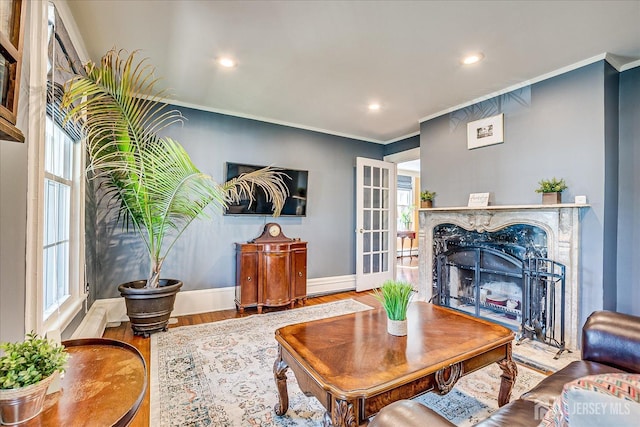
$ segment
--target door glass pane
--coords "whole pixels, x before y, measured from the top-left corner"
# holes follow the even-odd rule
[[[380,208],[380,192],[381,190],[377,188],[373,188],[373,208]]]
[[[382,255],[382,271],[387,272],[385,271],[389,271],[388,260],[388,252],[383,252]]]
[[[371,230],[371,217],[372,211],[370,210],[363,210],[363,229],[366,230]]]
[[[373,234],[372,232],[373,246],[373,251],[380,251],[380,241],[381,239],[380,232],[374,232]]]
[[[374,211],[373,214],[373,228],[371,229],[378,230],[380,229],[380,211]]]
[[[366,210],[366,208],[371,208],[371,190],[369,187],[365,187],[364,189],[363,187],[363,206]]]
[[[380,272],[380,254],[373,254],[372,257],[373,263],[372,270],[375,274],[376,273]]]
[[[369,166],[365,166],[363,167],[364,183],[363,181],[364,186],[371,186],[371,167]]]
[[[389,190],[385,189],[383,190],[382,191],[382,202],[381,204],[382,208],[386,208],[385,209],[389,207]]]
[[[385,188],[389,188],[389,171],[387,168],[383,168],[385,169],[382,169],[382,187]]]
[[[363,256],[363,272],[366,274],[371,272],[371,265],[370,267],[371,261],[371,255],[367,254]]]
[[[388,244],[388,237],[389,233],[387,232],[383,232],[381,233],[382,237],[382,250],[387,250],[389,249]]]
[[[369,232],[365,232],[364,234],[363,232],[363,253],[367,253],[371,252],[371,234],[373,234]]]
[[[390,229],[389,228],[389,212],[386,210],[384,210],[380,213],[382,213],[382,220],[381,229],[386,230]]]
[[[375,167],[372,171],[373,179],[373,186],[376,187],[380,187],[380,175],[381,171],[380,168]]]

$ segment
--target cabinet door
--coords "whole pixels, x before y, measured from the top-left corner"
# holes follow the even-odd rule
[[[292,251],[292,276],[293,274],[292,283],[293,293],[292,298],[298,299],[302,298],[306,298],[307,292],[307,274],[306,270],[307,266],[307,253],[306,248],[301,248]]]
[[[251,305],[256,305],[258,302],[258,252],[238,252],[236,260],[237,261],[236,280],[236,299],[242,306]]]
[[[263,256],[263,267],[261,283],[263,287],[264,304],[268,306],[272,305],[275,306],[287,304],[290,300],[290,261],[289,257],[290,253],[287,251],[285,252],[265,252]]]

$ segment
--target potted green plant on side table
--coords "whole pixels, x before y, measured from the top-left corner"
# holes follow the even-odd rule
[[[538,193],[542,193],[542,204],[561,204],[561,193],[568,188],[564,180],[564,179],[557,180],[554,176],[552,179],[544,179],[539,182],[539,188],[535,190]]]
[[[118,218],[127,229],[133,228],[142,239],[150,259],[150,274],[148,278],[121,284],[118,288],[125,301],[134,334],[148,337],[150,333],[166,330],[176,295],[182,285],[179,279],[160,279],[161,269],[168,253],[192,221],[206,216],[205,209],[212,204],[220,208],[245,198],[253,201],[252,188],[256,186],[262,188],[274,207],[274,216],[279,214],[287,194],[287,189],[281,172],[273,168],[266,168],[242,175],[223,184],[218,184],[208,175],[203,173],[194,165],[186,151],[176,140],[158,135],[166,127],[183,121],[183,117],[178,110],[167,110],[167,104],[161,101],[165,94],[155,90],[155,69],[142,61],[136,64],[134,52],[124,59],[120,57],[120,51],[111,50],[97,63],[89,62],[83,66],[83,73],[75,76],[65,84],[62,106],[67,110],[66,119],[79,124],[85,133],[89,160],[87,170],[91,178],[97,180],[103,195],[101,201],[107,209],[112,208],[119,210]]]
[[[35,417],[41,412],[48,388],[57,373],[64,371],[68,356],[64,347],[31,332],[26,337],[24,341],[13,343],[5,342],[0,345],[0,349],[4,352],[0,359],[0,424],[7,425],[19,424]]]
[[[384,282],[382,286],[378,289],[373,289],[373,296],[381,303],[387,314],[387,329],[388,333],[397,336],[407,336],[407,311],[409,303],[414,291],[413,287],[410,283],[399,281],[389,280]]]
[[[433,201],[436,195],[436,192],[432,192],[427,190],[423,190],[420,194],[421,204],[421,208],[432,208],[433,206]]]

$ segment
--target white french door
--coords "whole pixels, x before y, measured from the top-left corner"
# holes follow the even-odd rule
[[[394,279],[395,275],[396,217],[396,164],[372,159],[357,157],[356,163],[356,291],[363,291],[379,287],[385,280]]]

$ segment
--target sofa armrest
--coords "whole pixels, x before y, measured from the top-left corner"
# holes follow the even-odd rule
[[[583,328],[582,335],[582,359],[605,364],[631,373],[640,373],[640,317],[608,311],[596,311],[589,316]]]
[[[390,404],[382,409],[373,419],[368,425],[368,427],[423,427],[427,426],[432,427],[455,427],[455,425],[426,406],[411,400],[401,400]]]

